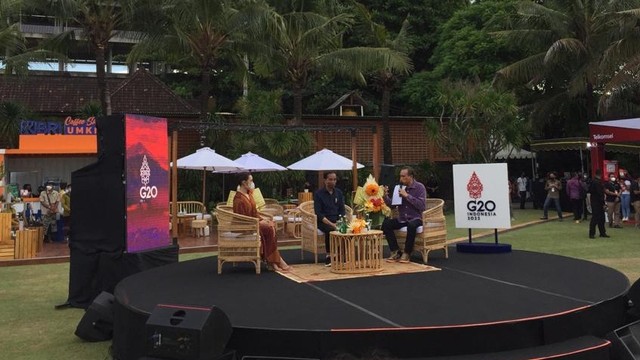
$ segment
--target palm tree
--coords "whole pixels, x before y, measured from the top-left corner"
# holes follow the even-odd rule
[[[640,19],[640,7],[618,12],[619,39],[613,42],[604,53],[602,65],[603,70],[612,75],[604,86],[600,102],[600,110],[602,114],[616,111],[628,114],[637,114],[639,104],[637,99],[638,89],[638,71],[640,67],[640,34],[638,30],[638,23]],[[632,3],[636,7],[640,6],[640,1]]]
[[[165,0],[162,6],[165,18],[161,27],[156,25],[154,29],[147,29],[146,37],[141,43],[137,44],[129,55],[129,63],[148,57],[152,53],[169,56],[177,61],[182,61],[186,60],[195,64],[200,71],[201,81],[201,120],[207,118],[209,96],[212,72],[216,69],[216,65],[220,59],[230,54],[242,57],[243,53],[235,48],[245,43],[247,38],[256,28],[258,23],[263,23],[270,14],[270,10],[264,1],[256,0],[239,1],[234,3],[220,0]]]
[[[15,17],[20,11],[22,1],[18,0],[9,0],[0,2],[0,19],[4,20],[0,22],[0,56],[4,61],[7,68],[5,73],[12,73],[11,63],[6,60],[13,54],[20,53],[26,49],[26,42],[19,30],[19,24],[15,22]]]
[[[18,148],[19,122],[28,116],[27,110],[20,104],[13,102],[2,102],[0,105],[0,142],[3,148]]]
[[[22,75],[27,73],[28,67],[30,61],[43,61],[49,53],[37,48],[30,48],[26,39],[20,31],[20,25],[18,21],[21,11],[25,6],[25,0],[4,0],[0,2],[0,31],[0,60],[4,61],[5,70],[5,74],[18,74]]]
[[[512,81],[526,86],[536,99],[533,107],[534,113],[546,120],[551,119],[553,114],[558,114],[558,110],[569,106],[572,113],[564,115],[565,119],[584,119],[580,124],[582,129],[586,123],[598,119],[598,98],[607,75],[600,72],[605,51],[618,36],[619,18],[622,11],[637,7],[638,1],[632,0],[602,1],[598,0],[547,0],[543,2],[523,1],[518,6],[518,26],[514,29],[497,33],[515,42],[530,47],[531,55],[498,71],[496,80]],[[576,109],[584,108],[583,113],[575,113]]]
[[[374,48],[364,47],[342,48],[342,37],[353,23],[353,17],[348,8],[334,2],[318,0],[302,2],[294,1],[281,2],[278,8],[280,12],[272,27],[264,30],[262,38],[257,42],[259,56],[256,60],[256,69],[261,74],[278,74],[288,83],[293,94],[294,108],[293,119],[288,120],[288,124],[297,125],[301,123],[302,113],[302,100],[309,78],[315,72],[328,75],[348,77],[364,82],[363,73],[375,69],[382,63],[386,63],[391,70],[408,73],[411,63],[406,55],[387,48]]]
[[[405,70],[403,73],[399,72],[396,67],[392,67],[387,58],[383,58],[383,62],[378,65],[372,76],[374,87],[378,89],[382,94],[381,111],[381,115],[383,127],[383,161],[387,164],[393,164],[390,125],[389,117],[390,113],[391,91],[398,84],[400,76],[413,69],[411,61],[401,65]],[[399,32],[394,38],[383,25],[374,22],[371,13],[362,5],[356,2],[355,6],[365,34],[366,42],[369,45],[379,47],[385,47],[404,55],[408,60],[413,48],[409,32],[409,21],[405,19]]]
[[[82,40],[87,42],[94,53],[96,64],[96,74],[101,106],[105,115],[111,115],[111,99],[109,86],[106,80],[106,62],[105,58],[109,51],[110,41],[116,36],[133,36],[137,33],[122,31],[132,27],[135,12],[142,9],[143,2],[132,0],[31,0],[37,9],[54,16],[66,24],[71,23],[72,27],[65,26],[65,31],[55,37],[50,43],[58,45],[62,43],[77,40]]]

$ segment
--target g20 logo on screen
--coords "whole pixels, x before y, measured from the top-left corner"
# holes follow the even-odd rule
[[[467,202],[467,220],[472,221],[479,221],[483,217],[496,216],[495,212],[496,206],[495,202],[491,200],[486,201],[480,200],[484,187],[480,179],[474,171],[467,184],[467,190],[471,199],[474,199]]]
[[[151,170],[148,163],[146,155],[144,155],[140,171],[141,182],[143,186],[140,187],[139,192],[140,197],[142,202],[143,202],[149,199],[155,199],[158,195],[158,190],[156,186],[149,186],[150,177],[151,175]]]

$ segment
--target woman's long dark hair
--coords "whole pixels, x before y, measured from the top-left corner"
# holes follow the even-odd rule
[[[251,175],[251,173],[249,172],[244,172],[236,174],[237,185],[241,186],[243,181],[247,181]]]

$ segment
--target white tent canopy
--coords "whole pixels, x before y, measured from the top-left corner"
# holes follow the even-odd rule
[[[512,145],[508,145],[496,154],[496,159],[500,160],[505,159],[531,159],[535,157],[535,153],[522,149],[513,147]]]

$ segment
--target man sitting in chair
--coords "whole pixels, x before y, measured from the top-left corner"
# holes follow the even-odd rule
[[[401,199],[401,203],[398,207],[398,218],[385,218],[382,225],[382,230],[389,245],[391,256],[386,260],[389,262],[397,262],[406,263],[410,262],[410,255],[414,245],[417,228],[423,225],[422,218],[422,213],[426,208],[426,189],[424,185],[414,179],[414,170],[409,167],[403,167],[400,172],[400,178],[399,195]],[[407,231],[404,252],[400,251],[394,231],[407,226]],[[384,201],[388,204],[392,204],[389,194],[389,189],[385,187]]]
[[[314,201],[314,211],[317,217],[317,223],[318,229],[324,233],[325,239],[325,248],[327,253],[325,261],[325,266],[331,266],[331,259],[329,254],[330,250],[330,232],[337,229],[336,224],[340,216],[345,216],[345,201],[344,196],[341,190],[336,188],[337,178],[336,172],[332,171],[324,172],[324,178],[325,186],[315,192],[313,197]]]

